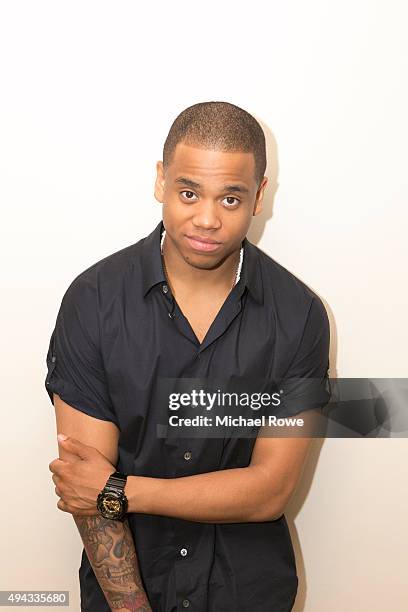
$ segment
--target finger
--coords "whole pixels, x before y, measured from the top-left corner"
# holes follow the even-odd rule
[[[48,467],[51,472],[55,473],[64,465],[69,462],[67,462],[62,460],[58,458],[57,458],[50,462],[50,463]]]
[[[61,510],[65,512],[69,512],[68,508],[65,502],[61,499],[59,499],[57,503],[57,507]]]
[[[84,460],[90,457],[95,448],[84,444],[78,440],[74,438],[70,437],[66,437],[66,439],[61,439],[59,433],[58,438],[59,445],[60,443],[64,449],[73,454],[79,457]]]

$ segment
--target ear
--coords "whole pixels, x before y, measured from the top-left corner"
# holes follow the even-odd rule
[[[253,217],[257,215],[262,211],[264,194],[265,189],[268,182],[268,177],[264,176],[260,185],[257,190],[253,213]]]
[[[158,161],[156,165],[156,176],[154,192],[155,197],[158,202],[163,203],[164,197],[164,187],[165,181],[164,170],[162,161]]]

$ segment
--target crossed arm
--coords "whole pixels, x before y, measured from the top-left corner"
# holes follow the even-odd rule
[[[214,523],[255,522],[274,520],[282,515],[300,477],[312,438],[300,437],[258,437],[255,442],[250,464],[246,467],[227,469],[188,476],[169,479],[134,476],[128,476],[125,492],[129,502],[129,512],[137,512],[164,515],[191,521]],[[312,415],[306,411],[303,419],[311,419]]]
[[[128,512],[163,515],[193,521],[215,523],[254,522],[274,520],[282,515],[300,477],[311,442],[310,437],[258,437],[255,443],[250,464],[243,468],[236,468],[171,479],[136,476],[128,476],[125,492],[129,502]],[[83,516],[72,512],[84,544],[90,563],[112,609],[148,611],[150,607],[141,581],[135,548],[128,522],[110,521],[99,516],[95,508],[95,516]],[[62,432],[69,436],[97,449],[114,467],[117,463],[119,430],[113,423],[91,417],[71,407],[54,394],[58,433]],[[305,418],[306,426],[312,422],[314,411],[306,411],[296,416]],[[60,458],[70,461],[70,454],[60,446]]]
[[[95,516],[84,516],[73,513],[73,517],[79,531],[88,558],[100,586],[111,609],[117,612],[151,612],[151,608],[141,580],[137,556],[133,539],[127,519],[123,522],[106,519],[95,510]],[[96,448],[110,461],[112,465],[116,465],[118,456],[118,429],[113,423],[93,418],[73,408],[61,400],[58,395],[54,394],[54,401],[57,424],[57,433],[62,432]],[[79,459],[60,446],[59,451],[60,460],[73,461]]]

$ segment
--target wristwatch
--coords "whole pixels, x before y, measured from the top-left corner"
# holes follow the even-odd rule
[[[123,521],[125,520],[128,507],[128,500],[124,492],[127,479],[127,475],[116,471],[110,475],[105,486],[99,494],[97,498],[97,508],[102,516],[108,519]]]

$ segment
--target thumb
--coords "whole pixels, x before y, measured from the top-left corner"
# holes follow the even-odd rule
[[[79,440],[72,437],[69,437],[64,434],[58,434],[57,438],[60,444],[61,443],[65,449],[71,453],[76,455],[82,459],[87,459],[90,455],[91,447],[82,443]]]

